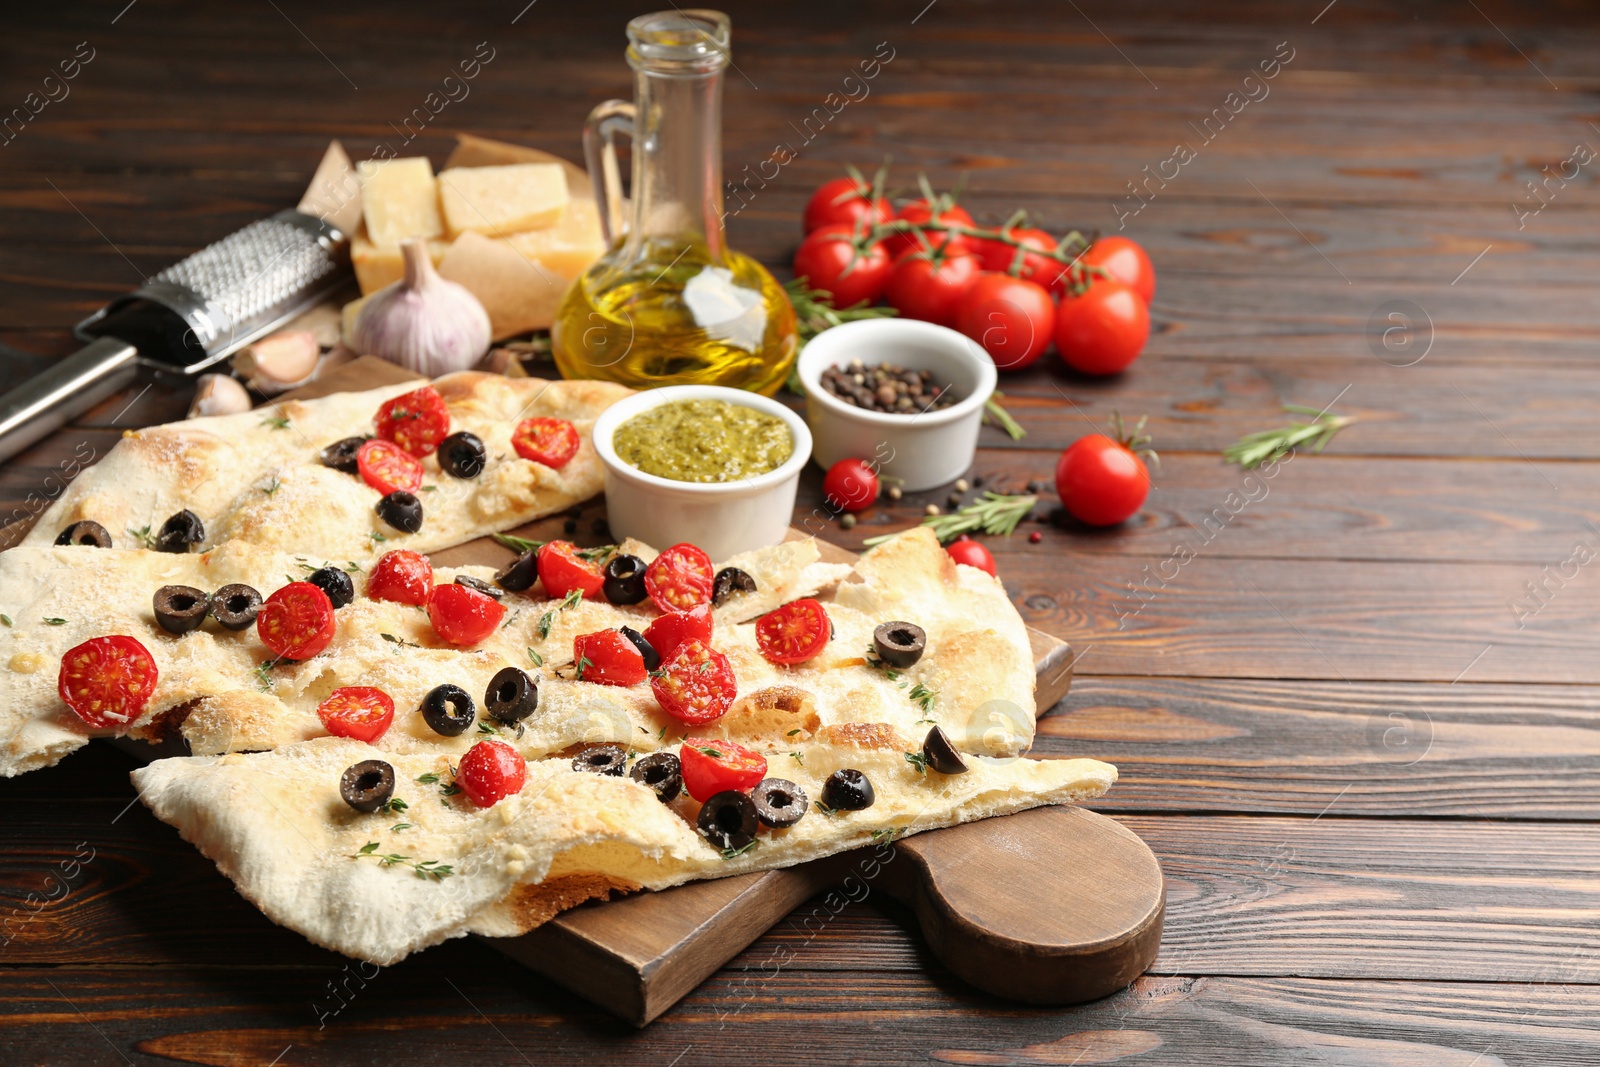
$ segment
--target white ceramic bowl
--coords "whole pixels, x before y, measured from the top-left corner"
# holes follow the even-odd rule
[[[840,459],[855,458],[878,464],[879,474],[902,480],[905,491],[920,491],[949,483],[966,472],[973,462],[984,406],[997,385],[997,370],[986,352],[972,340],[949,328],[916,320],[871,319],[851,322],[826,330],[807,344],[798,358],[798,370],[807,398],[807,420],[814,438],[814,457],[825,470]],[[857,407],[829,394],[820,384],[820,374],[830,366],[845,366],[855,359],[868,366],[885,362],[909,369],[932,371],[935,381],[951,386],[962,399],[950,407],[911,415],[884,414]]]
[[[608,523],[614,538],[634,537],[660,550],[680,542],[693,542],[719,563],[737,553],[782,542],[791,522],[799,475],[811,455],[812,437],[803,420],[786,406],[755,393],[725,387],[685,385],[647,390],[621,400],[604,411],[593,427],[593,443],[604,464]],[[681,482],[645,473],[621,460],[612,444],[617,427],[640,413],[667,402],[695,399],[720,399],[778,417],[789,427],[794,447],[791,457],[775,470],[741,481],[721,483]]]

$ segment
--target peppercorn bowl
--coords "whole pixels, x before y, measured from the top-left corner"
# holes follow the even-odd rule
[[[880,475],[901,480],[905,491],[921,491],[949,483],[966,472],[973,462],[984,408],[995,389],[998,376],[992,360],[976,343],[954,330],[927,322],[897,319],[867,319],[830,328],[809,342],[798,357],[798,374],[806,393],[806,419],[814,440],[814,457],[824,470],[841,459],[855,458],[875,465]],[[911,371],[932,371],[932,382],[952,388],[958,398],[952,405],[903,414],[869,410],[832,395],[822,384],[822,375],[829,367],[846,367],[856,359],[869,367],[886,362]]]
[[[718,562],[745,551],[782,542],[790,526],[800,473],[811,456],[812,436],[803,419],[784,405],[755,393],[726,387],[685,385],[645,390],[615,403],[602,414],[593,427],[593,444],[604,465],[608,524],[615,538],[632,537],[661,549],[682,542],[694,543]],[[626,422],[659,406],[685,400],[719,400],[782,420],[792,438],[792,452],[778,467],[750,477],[715,482],[680,481],[641,470],[621,457],[616,446],[615,434]]]

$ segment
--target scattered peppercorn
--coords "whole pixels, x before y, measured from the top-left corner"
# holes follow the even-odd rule
[[[930,516],[936,516],[940,514],[941,510],[937,504],[928,504],[925,509],[925,513]]]
[[[1026,489],[1029,494],[1037,494],[1041,489],[1041,483],[1036,480],[1030,480],[1027,484]]]
[[[888,498],[895,501],[901,500],[903,494],[902,489],[898,486],[890,486],[887,491]]]
[[[932,371],[910,369],[887,363],[866,366],[858,359],[843,367],[835,365],[822,371],[819,377],[821,387],[831,395],[851,405],[878,412],[898,414],[914,414],[951,406],[957,400],[952,387],[934,382]]]
[[[854,514],[847,512],[839,518],[839,527],[846,530],[853,528],[856,524],[857,520]]]
[[[1042,542],[1042,533],[1038,531],[1034,531],[1029,534],[1028,542],[1036,544]]]
[[[964,478],[958,478],[953,485],[955,492],[960,493],[968,491],[970,487],[969,482]]]
[[[973,487],[980,488],[984,485],[985,481],[984,477],[980,475],[975,475],[972,480]]]
[[[962,502],[960,495],[956,493],[952,493],[947,499],[947,506],[953,509],[959,509]]]
[[[563,532],[570,535],[576,532],[578,524],[576,520],[569,518],[563,523]]]

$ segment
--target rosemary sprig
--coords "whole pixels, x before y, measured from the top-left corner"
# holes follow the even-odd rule
[[[1039,499],[1033,495],[1006,495],[985,491],[982,498],[956,512],[929,517],[921,524],[932,529],[941,543],[948,543],[962,534],[977,531],[993,535],[1009,535],[1024,517],[1030,513]],[[873,546],[889,540],[896,534],[886,534],[864,540],[864,546]]]
[[[536,541],[501,533],[496,533],[492,536],[497,543],[521,553],[536,550],[548,542]]]
[[[1026,436],[1026,431],[1001,405],[996,398],[1003,398],[1004,394],[996,390],[985,404],[985,421],[991,420],[1014,440],[1019,440]]]
[[[410,857],[396,853],[382,854],[376,851],[379,846],[379,842],[374,841],[364,844],[351,858],[373,857],[379,860],[381,866],[403,865],[411,868],[419,878],[439,881],[453,874],[453,865],[441,863],[435,860],[418,861]]]
[[[1312,417],[1309,421],[1293,421],[1287,427],[1262,431],[1245,435],[1223,451],[1224,461],[1238,464],[1242,469],[1250,470],[1269,460],[1279,459],[1302,444],[1310,442],[1312,453],[1320,453],[1337,432],[1357,420],[1349,416],[1331,416],[1325,411],[1300,405],[1284,404],[1283,410]]]
[[[810,288],[808,278],[800,277],[786,283],[785,288],[796,312],[798,331],[803,344],[824,330],[851,321],[866,319],[893,317],[899,313],[893,308],[869,306],[864,302],[841,309],[835,307],[829,291]]]
[[[721,857],[725,860],[732,860],[756,848],[759,843],[759,839],[754,839],[742,847],[737,849],[729,848],[721,850]]]

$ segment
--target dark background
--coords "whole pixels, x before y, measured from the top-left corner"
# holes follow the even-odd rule
[[[1074,691],[1040,727],[1039,753],[1105,757],[1124,777],[1100,804],[1152,844],[1169,876],[1169,927],[1155,971],[1126,993],[1077,1010],[1027,1008],[974,993],[929,956],[907,911],[874,895],[811,934],[787,921],[639,1035],[473,941],[434,948],[372,978],[263,919],[199,856],[130,801],[126,757],[99,746],[1,787],[0,1063],[241,1064],[615,1062],[674,1064],[796,1062],[1546,1065],[1592,1063],[1600,1024],[1600,844],[1595,581],[1574,546],[1598,549],[1596,162],[1564,167],[1578,144],[1600,147],[1600,42],[1591,5],[1288,3],[905,3],[734,4],[724,155],[729,175],[760,160],[881,44],[895,59],[731,224],[731,241],[786,275],[805,196],[848,161],[869,169],[889,153],[906,189],[921,168],[941,187],[967,175],[967,206],[992,223],[1025,206],[1049,229],[1114,230],[1127,187],[1186,141],[1198,153],[1123,230],[1149,248],[1160,277],[1148,353],[1123,377],[1094,382],[1044,364],[1002,383],[1026,440],[986,430],[976,472],[1003,489],[1050,477],[1058,450],[1119,411],[1146,415],[1164,461],[1146,509],[1124,528],[1096,534],[1061,522],[994,544],[1002,577],[1027,622],[1070,639],[1080,654]],[[0,112],[18,106],[84,40],[96,51],[69,90],[0,148],[0,342],[43,358],[70,352],[69,324],[189,252],[297,199],[330,137],[361,159],[485,40],[496,56],[416,144],[440,162],[456,128],[578,157],[581,120],[600,99],[630,94],[622,27],[648,4],[191,4],[9,5],[0,45]],[[180,415],[187,398],[156,389],[120,398],[0,469],[4,522],[24,522],[45,503],[52,472],[129,427]],[[1358,416],[1321,457],[1297,454],[1257,500],[1206,536],[1204,523],[1244,481],[1217,453],[1241,434],[1281,423],[1283,401]],[[1295,58],[1207,144],[1193,129],[1285,41]],[[827,535],[844,544],[914,517],[936,492]],[[85,847],[95,850],[59,900],[34,908],[27,899]],[[1183,545],[1198,551],[1144,603],[1128,591]]]

